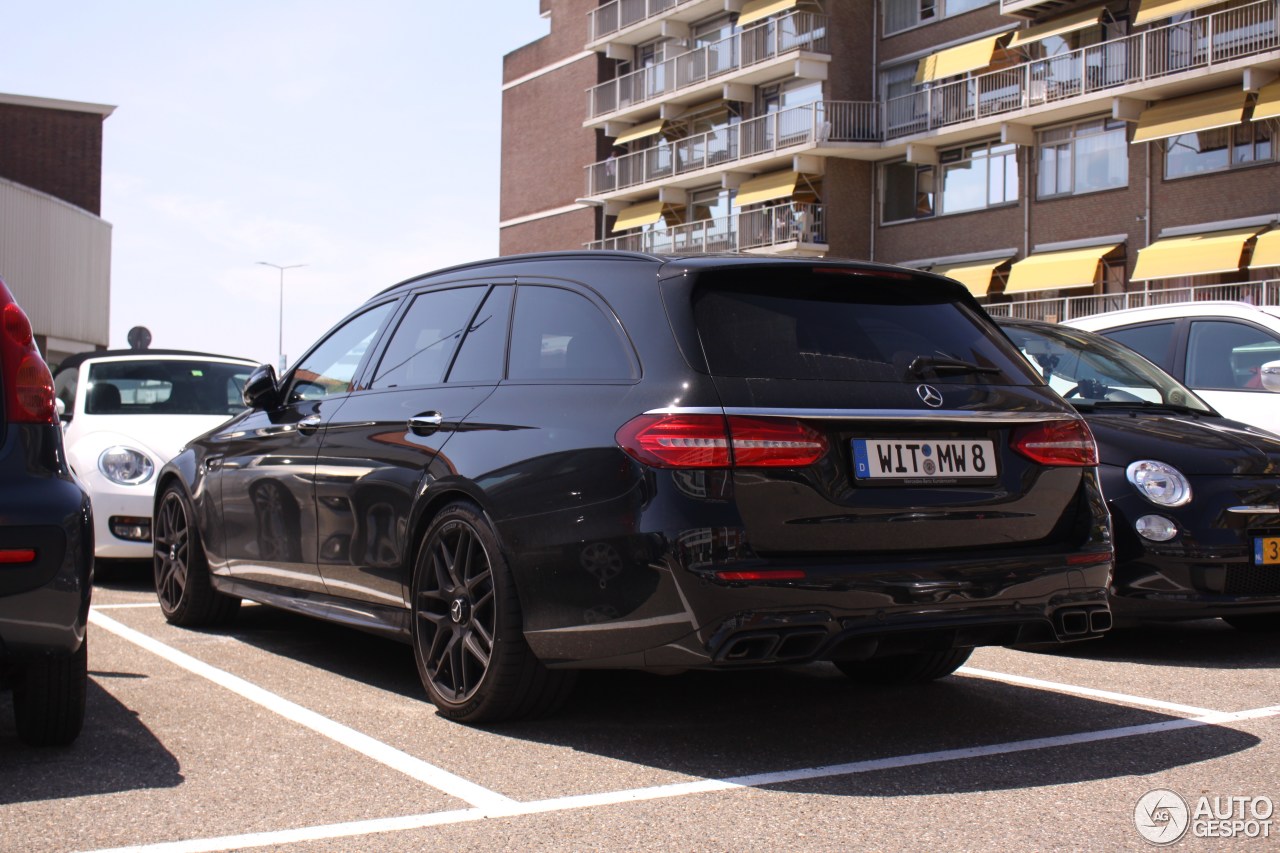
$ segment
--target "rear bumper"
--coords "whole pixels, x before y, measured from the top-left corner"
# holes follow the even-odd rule
[[[0,565],[0,665],[35,654],[75,652],[83,642],[92,588],[93,545],[93,517],[88,496],[72,478],[50,474],[34,475],[9,469],[2,472],[14,486],[0,491],[0,547],[8,549],[35,549],[35,560],[18,564]],[[13,464],[12,453],[0,460],[0,470]]]

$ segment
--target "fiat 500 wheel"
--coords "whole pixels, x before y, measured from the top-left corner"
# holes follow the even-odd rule
[[[233,616],[240,604],[240,598],[221,594],[213,588],[208,563],[194,519],[192,507],[184,491],[178,485],[170,485],[162,495],[153,524],[153,544],[155,589],[163,614],[170,623],[185,626],[208,626],[223,623]]]
[[[441,715],[465,723],[493,722],[548,713],[562,703],[572,686],[571,672],[549,670],[536,659],[523,637],[521,612],[511,573],[491,526],[477,507],[458,502],[445,508],[430,525],[416,559],[412,588],[412,641],[419,673],[427,693]]]

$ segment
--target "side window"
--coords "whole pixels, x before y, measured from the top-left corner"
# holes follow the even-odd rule
[[[363,312],[336,329],[295,367],[288,397],[289,401],[318,399],[350,391],[353,378],[362,358],[391,312],[394,301],[380,304]]]
[[[1134,350],[1149,360],[1170,372],[1174,372],[1172,361],[1172,345],[1175,326],[1172,322],[1150,324],[1120,329],[1104,330],[1102,334]]]
[[[513,285],[500,285],[494,287],[473,319],[448,377],[448,382],[476,382],[497,381],[502,379],[505,361],[507,332],[509,323]]]
[[[557,287],[522,285],[517,289],[508,378],[515,379],[634,379],[632,363],[615,321],[603,313],[590,301],[577,293]]]
[[[375,389],[436,384],[442,382],[450,361],[484,291],[483,287],[474,286],[427,292],[416,296],[392,336],[370,386]]]
[[[1187,365],[1187,384],[1195,388],[1230,389],[1261,389],[1259,369],[1264,362],[1280,359],[1280,340],[1265,331],[1247,324],[1225,320],[1192,321],[1188,342]]]

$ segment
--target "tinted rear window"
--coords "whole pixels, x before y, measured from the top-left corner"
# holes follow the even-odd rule
[[[918,357],[965,361],[997,372],[928,374],[927,380],[934,383],[1037,384],[1009,343],[986,321],[977,317],[967,305],[953,301],[948,288],[928,281],[786,269],[734,270],[702,275],[693,294],[694,316],[712,374],[741,377],[902,382],[922,379],[908,368]]]

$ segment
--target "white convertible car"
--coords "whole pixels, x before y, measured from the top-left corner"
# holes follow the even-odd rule
[[[244,409],[240,389],[257,362],[239,358],[171,350],[127,350],[83,353],[62,361],[55,376],[55,391],[64,428],[64,441],[70,464],[91,495],[95,524],[96,558],[148,559],[152,556],[151,521],[156,472],[186,444]]]

